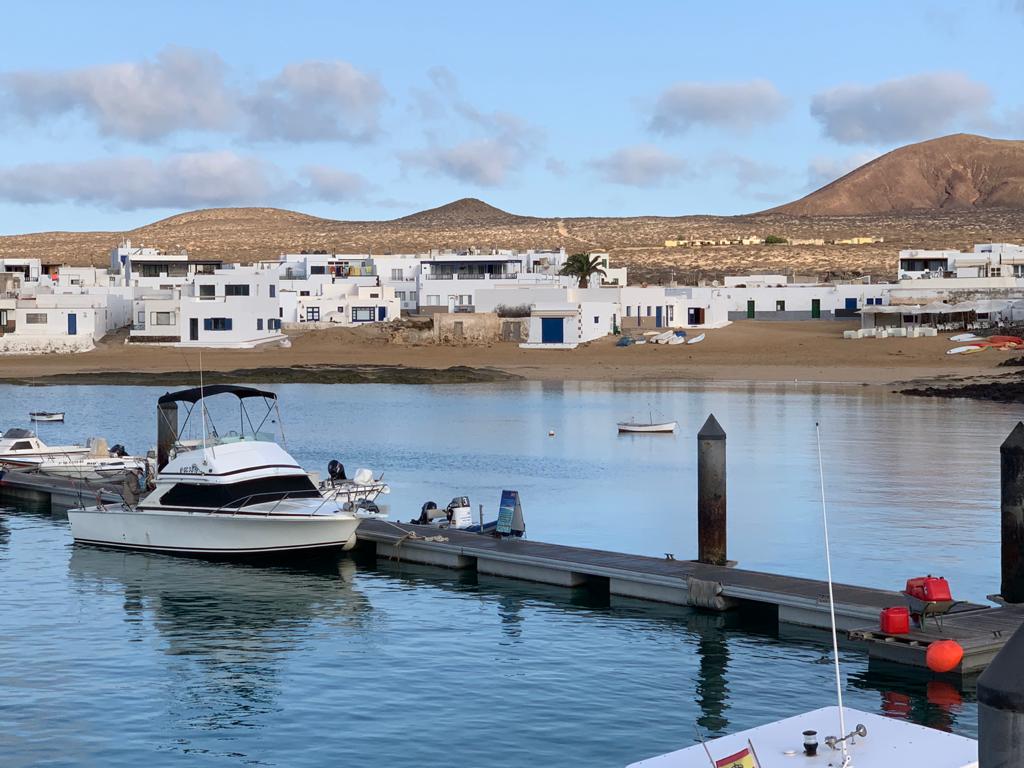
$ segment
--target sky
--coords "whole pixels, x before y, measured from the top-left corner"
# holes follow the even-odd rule
[[[0,234],[60,230],[127,230],[187,209],[239,205],[275,206],[349,221],[387,219],[474,196],[513,213],[536,216],[735,214],[760,210],[797,198],[884,152],[907,143],[962,131],[1018,140],[1024,133],[1024,84],[1015,61],[1024,35],[1024,0],[901,2],[573,2],[303,2],[283,3],[16,3],[6,8],[0,52]]]

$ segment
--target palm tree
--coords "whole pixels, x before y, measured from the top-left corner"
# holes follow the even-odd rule
[[[601,256],[592,256],[588,253],[578,253],[569,256],[560,271],[559,275],[576,277],[579,287],[589,284],[591,277],[597,274],[605,277],[606,273],[601,266]]]

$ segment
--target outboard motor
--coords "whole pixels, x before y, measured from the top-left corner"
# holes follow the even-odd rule
[[[438,516],[435,514],[438,509],[437,504],[433,501],[427,501],[422,506],[419,518],[410,522],[421,524],[429,524],[433,517]]]
[[[332,459],[328,465],[328,474],[333,481],[343,481],[347,479],[344,465],[336,459]]]

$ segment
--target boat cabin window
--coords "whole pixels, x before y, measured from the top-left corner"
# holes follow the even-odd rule
[[[160,504],[169,506],[190,507],[209,509],[228,508],[236,509],[285,499],[314,498],[321,496],[307,474],[258,478],[237,483],[221,485],[178,483],[161,496]]]
[[[13,444],[11,450],[31,450],[33,446],[30,441],[20,441]]]

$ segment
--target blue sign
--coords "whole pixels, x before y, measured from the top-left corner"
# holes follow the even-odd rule
[[[500,535],[512,535],[513,522],[518,509],[520,520],[522,514],[519,499],[518,492],[514,490],[503,490],[499,510],[497,521],[496,532]]]

